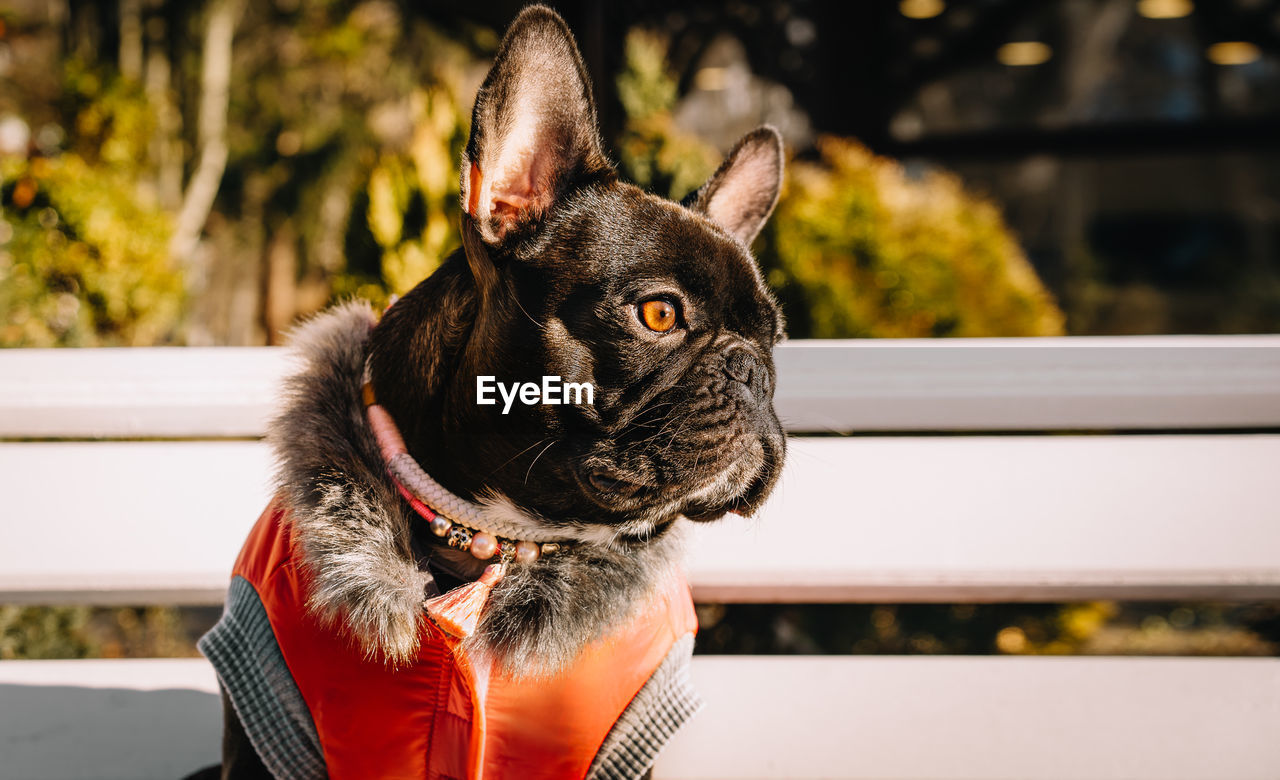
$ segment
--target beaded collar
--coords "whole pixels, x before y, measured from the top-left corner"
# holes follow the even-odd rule
[[[469,552],[478,560],[489,560],[497,556],[501,562],[533,563],[541,557],[557,554],[566,545],[551,532],[516,525],[486,513],[484,508],[453,494],[428,475],[408,452],[401,433],[386,409],[377,402],[367,370],[362,395],[368,420],[376,438],[389,475],[397,490],[416,512],[426,520],[432,533],[444,539],[450,547]],[[517,533],[524,539],[515,538]]]

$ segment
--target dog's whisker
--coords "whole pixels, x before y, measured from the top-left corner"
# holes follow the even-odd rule
[[[524,483],[527,484],[529,476],[534,466],[540,457],[547,452],[550,448],[556,444],[558,440],[554,439],[534,457],[527,470],[524,479]]]
[[[544,437],[516,453],[490,472],[489,476],[492,477],[501,471],[505,467],[530,450],[546,441],[548,437]]]
[[[521,301],[517,298],[515,301],[517,305],[529,320],[540,330],[546,331],[546,325],[540,322],[529,313]]]

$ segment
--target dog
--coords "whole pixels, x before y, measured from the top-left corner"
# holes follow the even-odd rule
[[[782,317],[748,248],[778,201],[783,165],[782,140],[765,126],[743,137],[703,187],[678,204],[623,182],[601,148],[591,84],[572,34],[553,10],[531,5],[509,27],[476,100],[461,169],[463,247],[378,318],[366,303],[345,303],[306,322],[292,337],[303,363],[267,436],[279,462],[279,490],[239,555],[223,619],[199,644],[220,673],[225,721],[222,777],[639,777],[647,773],[661,744],[700,706],[687,677],[696,620],[680,563],[685,524],[754,513],[776,484],[786,443],[773,407],[773,346],[784,336]]]

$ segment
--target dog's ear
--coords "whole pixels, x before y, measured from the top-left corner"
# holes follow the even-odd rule
[[[748,247],[765,223],[776,205],[781,187],[784,161],[783,142],[777,130],[769,126],[762,126],[748,133],[735,145],[719,168],[703,186],[687,200],[691,208],[705,215]]]
[[[462,204],[483,242],[496,246],[521,229],[537,223],[566,191],[599,175],[613,172],[602,151],[591,84],[576,44],[564,20],[544,5],[524,9],[511,25],[499,47],[495,61],[477,95],[469,140],[462,160]]]

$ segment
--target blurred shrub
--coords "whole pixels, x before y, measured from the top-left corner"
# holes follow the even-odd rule
[[[87,607],[39,608],[0,605],[0,660],[31,658],[40,659],[61,659],[93,657],[97,649],[88,636],[87,627],[90,611]]]
[[[69,94],[82,108],[77,112],[73,147],[54,157],[0,159],[0,311],[5,311],[0,347],[129,346],[166,343],[174,339],[182,301],[182,276],[169,265],[167,250],[171,222],[145,184],[147,169],[146,145],[152,119],[141,93],[125,84],[101,87],[101,81],[73,63],[68,69]]]
[[[88,632],[96,650],[93,657],[114,658],[162,657],[190,657],[199,655],[193,643],[210,625],[201,625],[200,630],[192,632],[184,619],[192,610],[182,608],[150,606],[151,607],[99,608],[91,610]]]
[[[624,128],[617,141],[620,167],[627,178],[659,195],[677,199],[694,190],[715,170],[720,159],[713,148],[696,136],[681,130],[675,125],[672,114],[678,97],[676,79],[667,71],[667,43],[654,33],[635,28],[628,34],[625,51],[625,65],[616,82],[620,99],[627,117]]]
[[[794,338],[1062,335],[1063,316],[1029,264],[994,204],[965,192],[957,177],[936,171],[911,179],[897,162],[874,155],[854,141],[827,137],[820,140],[818,162],[796,161],[790,165],[783,197],[758,246],[761,262],[787,313],[789,334]]]
[[[1280,611],[1275,605],[1239,604],[1193,604],[1092,602],[1063,604],[698,604],[699,629],[696,652],[715,654],[972,654],[1269,656],[1280,651],[1274,630]]]
[[[211,627],[221,613],[220,608],[198,607],[23,607],[0,604],[0,660],[19,659],[128,658],[153,657],[190,657],[198,655],[195,645],[196,639]]]

